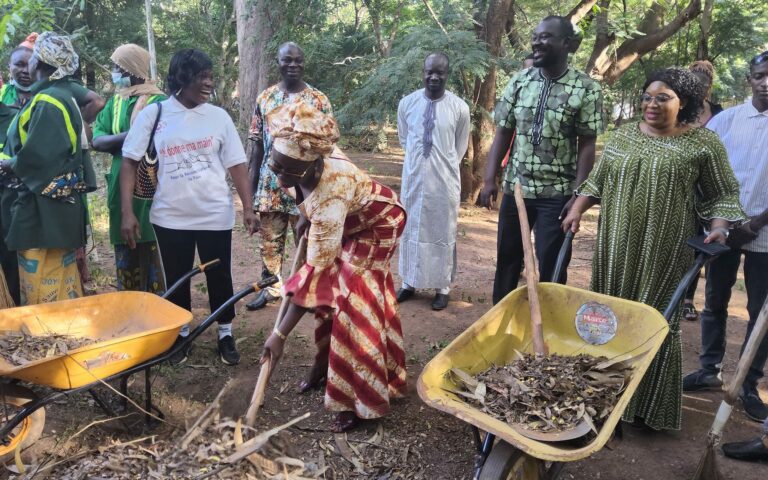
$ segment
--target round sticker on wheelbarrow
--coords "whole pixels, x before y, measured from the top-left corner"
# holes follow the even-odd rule
[[[608,342],[616,336],[617,330],[617,321],[616,316],[612,310],[606,305],[595,302],[587,302],[578,309],[575,320],[576,329],[581,338],[587,342],[594,345],[602,345]]]

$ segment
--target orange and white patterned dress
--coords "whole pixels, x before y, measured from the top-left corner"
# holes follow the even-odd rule
[[[376,182],[350,162],[333,156],[325,159],[322,176],[315,190],[298,207],[311,223],[308,236],[307,263],[285,283],[285,293],[292,296],[292,302],[303,307],[316,309],[317,326],[315,334],[317,346],[326,344],[330,335],[329,364],[324,406],[331,411],[354,411],[359,418],[369,419],[381,417],[389,411],[390,399],[403,396],[406,391],[406,375],[402,331],[393,279],[389,264],[405,225],[406,213],[391,189]]]

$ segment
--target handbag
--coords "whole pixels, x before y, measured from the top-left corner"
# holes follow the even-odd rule
[[[158,162],[157,153],[154,142],[154,137],[162,112],[162,103],[158,101],[158,113],[151,131],[147,150],[142,158],[139,162],[136,175],[136,180],[133,194],[134,198],[146,200],[150,200],[154,197],[157,186]]]

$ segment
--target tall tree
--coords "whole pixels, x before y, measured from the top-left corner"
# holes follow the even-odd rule
[[[466,161],[462,163],[461,170],[462,200],[474,201],[482,185],[482,176],[485,169],[486,159],[492,142],[495,129],[492,114],[496,102],[497,80],[497,61],[502,53],[502,41],[507,38],[506,27],[510,20],[515,0],[475,0],[475,21],[477,37],[485,43],[492,60],[484,76],[476,78],[474,92],[473,126],[469,152]]]
[[[679,11],[673,19],[664,25],[663,20],[668,8],[667,2],[653,1],[645,13],[636,31],[629,33],[628,37],[616,48],[611,48],[618,40],[620,32],[609,19],[611,0],[599,0],[598,4],[599,10],[596,16],[596,38],[592,53],[586,69],[592,77],[611,85],[615,83],[628,68],[639,58],[657,48],[676,33],[689,22],[698,16],[701,10],[701,0],[690,0],[685,8]]]
[[[395,41],[397,35],[405,1],[406,0],[397,0],[396,4],[386,0],[363,0],[371,20],[373,31],[376,39],[378,52],[382,58],[387,58],[390,54],[392,46]],[[391,13],[391,20],[387,29],[383,22],[387,13]]]
[[[269,85],[269,73],[274,60],[269,48],[270,41],[277,27],[279,19],[279,12],[273,8],[275,2],[267,0],[234,0],[239,61],[238,92],[240,101],[239,106],[239,125],[244,129],[248,128],[258,94]]]
[[[700,34],[698,42],[696,56],[697,60],[709,59],[709,41],[712,24],[712,18],[715,0],[705,0],[704,7],[699,21],[700,27]]]

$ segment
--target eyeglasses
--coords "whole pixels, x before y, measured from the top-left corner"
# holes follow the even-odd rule
[[[641,103],[645,104],[649,104],[655,100],[658,105],[664,105],[670,101],[679,97],[670,96],[665,94],[661,94],[654,96],[650,95],[646,93],[647,94],[642,94],[639,98]]]
[[[289,172],[282,169],[275,164],[271,157],[267,165],[270,170],[277,175],[281,175],[299,178],[299,179],[304,177],[308,171],[313,165],[311,162],[301,173],[295,172]]]

